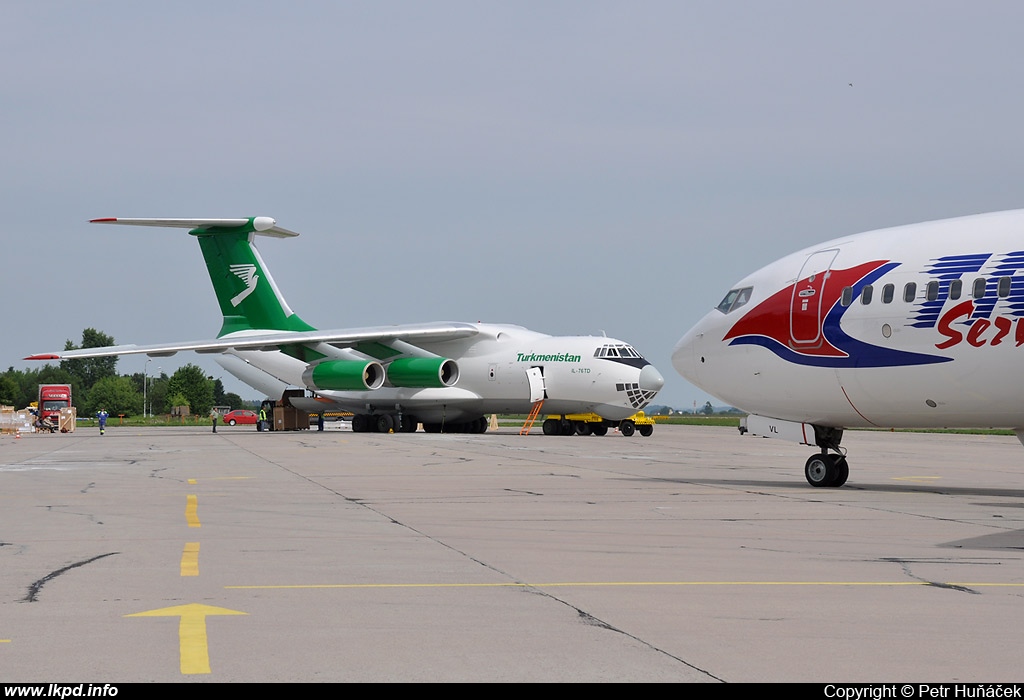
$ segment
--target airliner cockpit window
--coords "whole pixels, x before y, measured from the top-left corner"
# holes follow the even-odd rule
[[[730,290],[716,308],[723,313],[728,313],[745,305],[750,300],[752,293],[752,287],[735,289]]]
[[[626,345],[607,345],[596,348],[594,356],[599,358],[608,357],[637,358],[642,359],[642,357],[632,346]]]

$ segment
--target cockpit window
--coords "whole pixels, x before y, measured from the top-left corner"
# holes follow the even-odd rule
[[[750,300],[752,293],[752,287],[740,288],[730,290],[716,308],[723,313],[728,313],[745,305]]]
[[[628,345],[622,344],[606,345],[599,347],[595,350],[594,357],[601,358],[607,358],[611,357],[620,358],[638,358],[642,359],[642,357],[635,349]]]

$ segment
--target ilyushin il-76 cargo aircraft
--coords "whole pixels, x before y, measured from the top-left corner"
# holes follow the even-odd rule
[[[287,398],[294,407],[311,412],[352,411],[354,431],[414,432],[420,422],[428,432],[485,432],[489,413],[528,413],[541,400],[544,413],[562,417],[545,421],[544,434],[571,434],[580,428],[564,416],[592,412],[614,426],[647,406],[664,384],[663,376],[628,343],[605,337],[547,335],[514,325],[445,322],[321,331],[313,328],[291,311],[253,243],[256,235],[284,238],[298,236],[267,217],[235,219],[95,219],[93,223],[186,228],[198,239],[224,319],[217,339],[154,345],[125,345],[31,355],[28,359],[65,359],[137,354],[161,357],[184,351],[215,354],[216,362],[245,383],[275,400],[292,388],[304,389],[303,395]],[[607,424],[597,424],[597,434],[607,432]]]
[[[755,435],[786,438],[821,449],[805,462],[805,479],[815,487],[839,487],[850,475],[845,452],[840,446],[844,428],[996,427],[1013,429],[1024,444],[1024,238],[1024,209],[902,226],[844,237],[801,250],[766,266],[735,284],[718,305],[682,337],[673,351],[672,364],[686,379],[727,403],[751,413],[741,429]]]

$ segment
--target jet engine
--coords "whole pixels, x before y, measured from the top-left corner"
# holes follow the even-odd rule
[[[453,360],[439,357],[426,358],[418,357],[408,357],[394,360],[387,367],[387,377],[389,382],[396,387],[421,388],[440,388],[454,386],[459,379],[459,371],[457,363]]]
[[[382,365],[375,361],[341,360],[329,360],[308,366],[301,377],[306,387],[315,390],[358,391],[379,389],[382,385],[385,377],[385,371]]]

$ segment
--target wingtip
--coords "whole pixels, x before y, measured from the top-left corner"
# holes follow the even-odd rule
[[[114,217],[105,217],[101,218],[96,218],[89,221],[91,223],[103,223],[116,222],[118,218]]]
[[[60,359],[60,356],[55,354],[35,354],[37,355],[32,355],[22,358],[27,361],[30,360],[55,360]]]

